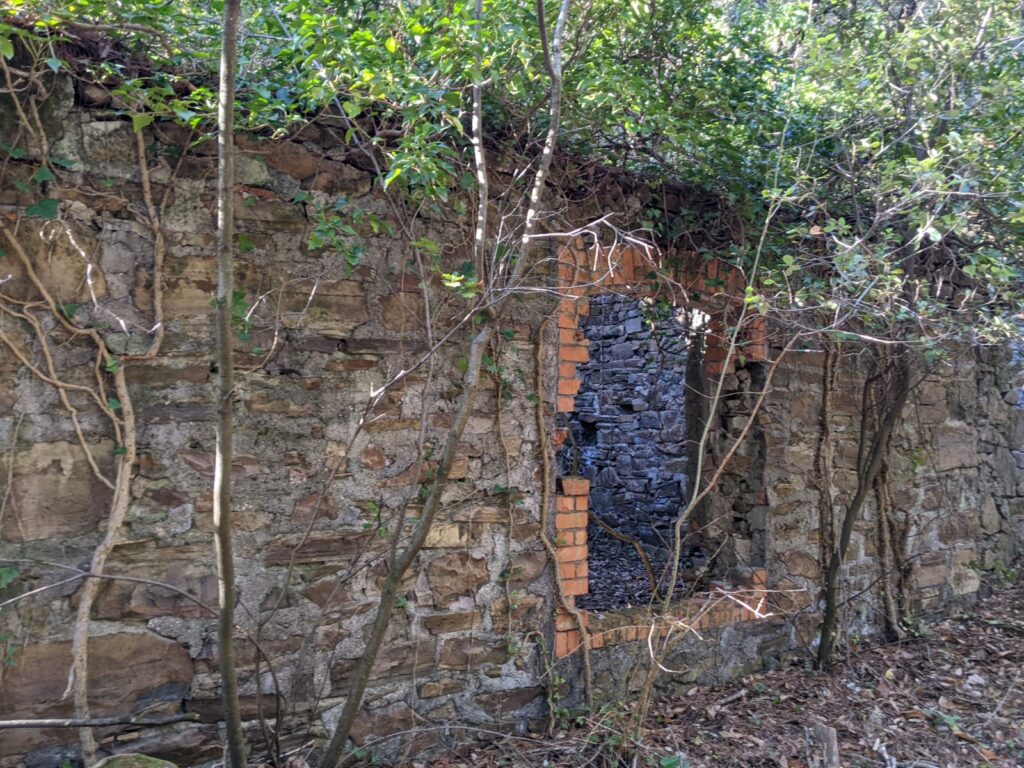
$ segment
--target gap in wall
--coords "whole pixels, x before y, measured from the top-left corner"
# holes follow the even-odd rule
[[[589,341],[589,361],[577,369],[581,385],[575,411],[565,416],[571,434],[560,455],[561,473],[590,479],[590,508],[592,515],[588,528],[589,594],[578,598],[579,607],[595,610],[613,610],[647,603],[651,597],[651,580],[634,544],[616,538],[592,519],[595,514],[613,529],[639,542],[649,557],[657,578],[665,586],[672,545],[672,524],[686,502],[690,474],[687,393],[699,346],[693,342],[690,318],[683,309],[644,298],[607,294],[590,298],[589,315],[580,318],[580,331]],[[700,553],[685,551],[684,576]]]

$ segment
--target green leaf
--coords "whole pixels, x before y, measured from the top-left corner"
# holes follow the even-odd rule
[[[123,456],[127,454],[127,449],[122,446],[118,446],[113,450],[113,455],[118,456]]]
[[[357,103],[353,101],[347,101],[342,104],[344,112],[350,119],[354,119],[360,115],[362,111],[362,107]]]
[[[107,373],[116,374],[120,369],[120,363],[118,359],[114,357],[110,357],[107,361],[105,365],[105,369]]]
[[[68,319],[72,319],[79,309],[80,305],[76,303],[68,303],[61,305],[61,311]]]
[[[56,199],[49,198],[45,198],[25,209],[25,215],[31,217],[47,219],[55,219],[58,213],[59,203]]]
[[[511,341],[515,336],[515,332],[511,329],[502,329],[500,333],[503,338],[507,341]]]
[[[117,399],[112,397],[108,397],[107,402],[108,407],[113,411],[117,411],[121,409],[121,402]]]
[[[0,567],[0,589],[4,589],[17,579],[20,575],[19,571],[11,567]]]
[[[248,253],[255,249],[255,245],[250,237],[244,233],[238,235],[238,249],[240,253]]]
[[[14,49],[12,40],[7,37],[0,37],[0,56],[6,59],[11,59],[14,55]]]
[[[51,157],[50,162],[55,165],[63,168],[69,170],[74,170],[74,161],[66,158],[56,157]]]
[[[388,52],[392,54],[396,53],[398,49],[398,41],[393,37],[389,37],[385,43],[385,47]]]
[[[387,175],[384,180],[384,188],[386,189],[401,175],[402,171],[401,166],[395,166]]]
[[[440,252],[440,246],[435,242],[427,238],[421,238],[411,242],[414,247],[425,252],[426,254],[435,255]]]
[[[137,133],[153,122],[154,118],[152,114],[132,114],[131,118],[133,131]]]
[[[61,59],[55,57],[51,57],[46,60],[47,66],[54,72],[58,72],[64,64]]]
[[[38,168],[31,178],[31,181],[39,183],[50,181],[56,177],[54,175],[45,165]]]

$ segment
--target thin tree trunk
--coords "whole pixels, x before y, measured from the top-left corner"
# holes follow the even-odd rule
[[[232,259],[234,228],[233,194],[234,178],[233,113],[237,58],[237,37],[241,0],[224,0],[218,115],[218,279],[215,322],[217,377],[217,427],[213,503],[219,606],[218,629],[219,666],[222,679],[222,696],[227,734],[227,752],[231,768],[241,768],[245,763],[245,748],[240,714],[233,632],[236,589],[232,545],[231,518],[231,497],[233,442],[233,405],[234,375],[232,325],[233,269]]]
[[[534,232],[559,129],[562,97],[561,42],[568,14],[570,0],[562,0],[550,51],[545,58],[551,81],[549,124],[541,160],[534,180],[517,257],[503,292],[493,303],[482,326],[471,342],[459,405],[447,436],[439,465],[411,539],[401,553],[395,548],[389,561],[389,571],[381,592],[377,611],[364,652],[352,674],[350,691],[337,724],[320,763],[320,768],[336,768],[357,717],[370,676],[392,616],[402,579],[421,549],[438,510],[465,427],[472,409],[484,356],[503,309],[526,269],[529,246]],[[486,210],[487,200],[481,198],[477,214]]]
[[[826,603],[822,621],[817,661],[818,668],[827,668],[830,664],[835,641],[835,633],[838,615],[838,576],[847,553],[855,523],[860,517],[865,502],[874,485],[892,433],[903,412],[910,390],[905,359],[895,363],[897,380],[887,406],[868,448],[865,432],[867,420],[862,420],[861,440],[863,461],[858,462],[858,486],[854,497],[845,511],[838,545],[834,548],[826,571],[824,589]],[[868,398],[865,397],[864,408],[869,407]],[[884,379],[880,386],[887,387]]]

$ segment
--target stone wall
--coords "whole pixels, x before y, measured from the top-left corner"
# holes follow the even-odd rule
[[[347,696],[348,674],[362,654],[385,570],[386,545],[405,509],[413,516],[458,395],[467,344],[461,333],[426,367],[423,290],[429,290],[438,328],[465,313],[467,301],[413,273],[414,254],[359,151],[345,147],[333,129],[313,126],[284,143],[240,137],[238,286],[246,312],[238,314],[235,519],[240,592],[238,647],[244,715],[253,744],[261,744],[257,713],[276,717],[286,747],[323,736]],[[214,619],[206,607],[216,601],[211,551],[211,485],[214,436],[210,345],[215,242],[213,149],[168,124],[146,127],[141,143],[166,246],[162,279],[165,339],[153,360],[134,360],[152,341],[156,241],[143,201],[137,138],[122,116],[77,108],[65,81],[45,110],[52,151],[67,169],[45,191],[61,200],[59,219],[46,224],[14,215],[35,200],[28,182],[39,160],[31,147],[0,184],[0,210],[44,282],[77,324],[97,329],[122,361],[138,426],[139,453],[127,519],[106,571],[136,580],[104,579],[92,615],[90,682],[93,715],[194,713],[198,719],[159,729],[111,729],[100,732],[103,751],[145,751],[193,765],[218,756],[219,683]],[[577,703],[580,633],[563,606],[588,591],[587,479],[564,475],[549,492],[553,507],[545,517],[536,407],[545,406],[551,450],[567,440],[551,415],[572,413],[589,344],[577,325],[591,295],[640,285],[647,270],[636,252],[618,252],[612,274],[591,281],[592,248],[573,243],[555,275],[565,293],[540,352],[544,385],[535,390],[536,331],[553,309],[541,299],[528,298],[503,329],[458,454],[441,513],[406,581],[354,738],[360,743],[417,725],[425,727],[401,748],[422,749],[463,737],[459,724],[517,731],[545,718],[550,696]],[[5,315],[0,327],[24,357],[0,354],[1,557],[18,559],[19,577],[0,598],[50,586],[3,609],[0,632],[12,664],[0,668],[0,717],[65,716],[69,643],[81,586],[66,569],[86,566],[106,527],[117,438],[108,415],[81,388],[69,392],[83,440],[53,387],[38,375],[48,365],[31,324]],[[814,461],[822,371],[820,353],[803,351],[781,365],[755,433],[700,514],[708,541],[729,541],[716,572],[724,587],[780,594],[779,617],[766,622],[729,607],[702,614],[704,646],[681,645],[679,662],[705,678],[745,670],[810,641],[820,566]],[[910,585],[919,608],[938,607],[978,591],[976,564],[1008,562],[1019,543],[1024,487],[1018,467],[1024,432],[1015,381],[1000,358],[984,356],[930,376],[901,432],[893,468],[893,503],[909,517]],[[745,327],[743,363],[728,366],[721,341],[727,324],[711,310],[702,362],[704,375],[726,375],[727,409],[717,414],[709,463],[739,430],[770,357],[763,325]],[[589,616],[594,667],[607,693],[623,680],[623,658],[643,659],[641,633],[622,615]],[[87,339],[69,335],[41,310],[30,308],[47,337],[58,377],[85,389],[111,384]],[[0,766],[53,766],[76,755],[72,732],[27,730],[2,735]],[[341,253],[306,246],[320,208],[343,198],[360,213],[350,244],[363,249],[356,266]],[[857,371],[845,368],[833,422],[837,439],[832,487],[838,507],[847,497]],[[440,243],[443,262],[461,263],[471,236],[470,216],[422,218],[417,235]],[[873,506],[858,531],[847,572],[850,595],[870,586],[876,566]],[[877,596],[869,588],[845,614],[852,629],[878,629]],[[15,299],[37,299],[26,273],[7,255],[2,291]],[[741,296],[739,278],[713,261],[690,275],[698,287],[712,281]],[[549,518],[557,562],[550,563],[539,534]],[[565,690],[547,690],[555,662],[569,682]]]
[[[701,423],[711,419],[710,440],[703,464],[703,483],[717,480],[695,516],[695,541],[714,554],[707,590],[685,600],[652,630],[646,609],[587,612],[592,664],[604,700],[616,701],[636,689],[649,663],[648,640],[674,631],[679,639],[664,665],[679,672],[662,676],[662,684],[685,681],[715,682],[808,649],[817,642],[823,564],[823,528],[839,531],[842,511],[853,496],[864,368],[856,349],[848,349],[836,374],[837,385],[826,417],[823,394],[826,371],[822,351],[791,351],[775,366],[782,349],[770,348],[763,324],[755,317],[741,333],[739,354],[726,358],[722,303],[706,293],[699,306],[712,312],[704,338],[703,369],[707,384],[691,372],[700,408],[691,418]],[[977,596],[983,570],[1005,566],[1019,556],[1024,540],[1024,454],[1020,450],[1024,427],[1019,368],[1007,350],[991,349],[963,353],[937,367],[915,387],[893,442],[884,487],[897,563],[887,571],[893,590],[901,591],[911,617]],[[620,271],[611,271],[580,249],[563,253],[562,285],[581,299],[564,303],[560,315],[560,413],[573,414],[592,346],[583,329],[595,298],[607,291],[622,294],[642,267],[644,254],[622,255]],[[846,638],[878,636],[884,627],[881,542],[877,494],[869,498],[856,528],[842,575],[841,631]],[[686,290],[693,296],[709,282],[729,285],[735,278],[712,265],[708,272],[691,274]],[[577,649],[583,641],[567,614],[559,616],[555,629],[568,636],[564,646]],[[824,419],[832,431],[831,463],[817,462]],[[706,395],[717,388],[721,375],[721,402],[709,415]],[[822,519],[824,487],[832,500],[832,521]],[[587,501],[577,494],[573,509],[585,509]],[[715,473],[725,455],[732,456],[720,476]],[[572,480],[573,494],[589,492]],[[767,392],[761,409],[754,408],[765,387]],[[679,621],[700,633],[679,631]],[[717,599],[728,592],[737,599]]]
[[[590,312],[581,328],[589,343],[590,360],[579,368],[581,388],[571,422],[572,444],[565,449],[562,464],[579,465],[577,473],[590,480],[592,510],[614,526],[652,546],[667,547],[670,536],[667,530],[683,504],[687,482],[685,403],[688,331],[685,322],[666,309],[667,318],[652,317],[659,308],[610,294],[590,300]]]
[[[243,715],[252,744],[263,747],[256,714],[277,715],[286,747],[323,735],[347,695],[348,673],[360,657],[386,571],[387,546],[403,508],[415,519],[421,489],[435,467],[430,448],[443,442],[458,393],[469,333],[459,334],[425,366],[424,305],[411,245],[397,236],[393,210],[371,181],[364,156],[342,145],[332,130],[313,127],[292,141],[270,143],[240,135],[237,282],[238,291],[234,522],[240,601],[237,616]],[[14,212],[34,199],[10,180],[28,181],[39,160],[32,147],[0,183],[0,211],[59,303],[83,326],[96,328],[122,360],[140,440],[128,517],[105,571],[143,581],[103,581],[92,614],[89,674],[93,716],[192,713],[199,719],[159,729],[108,729],[100,732],[102,751],[146,751],[191,765],[218,756],[219,684],[215,619],[205,607],[217,603],[212,554],[211,492],[214,442],[211,300],[215,283],[215,147],[189,145],[189,134],[167,124],[145,128],[142,143],[166,246],[162,279],[165,338],[156,358],[131,361],[126,353],[143,353],[152,339],[155,238],[143,202],[136,135],[122,116],[75,108],[69,84],[61,84],[48,108],[51,151],[67,168],[45,191],[62,201],[58,221],[15,220]],[[495,375],[484,377],[437,520],[405,583],[354,737],[358,744],[413,725],[458,724],[517,730],[544,717],[546,707],[543,648],[549,648],[555,571],[540,543],[532,329],[546,308],[542,304],[505,325],[491,356],[511,374],[500,399]],[[0,668],[0,717],[53,717],[72,713],[64,694],[80,582],[52,563],[85,569],[106,527],[111,493],[96,473],[55,390],[3,347],[0,354],[1,558],[18,558],[19,578],[0,593],[0,600],[49,584],[52,588],[2,609],[0,634],[12,664]],[[55,766],[76,754],[74,730],[20,730],[0,736],[0,765]],[[60,378],[80,387],[112,386],[87,338],[72,338],[37,307]],[[320,209],[345,198],[363,255],[353,268],[342,253],[306,247]],[[105,478],[117,459],[111,421],[82,390],[70,392],[88,451]],[[443,263],[464,261],[472,217],[423,218],[417,234],[440,244]],[[1,329],[33,365],[46,366],[31,326],[5,315]],[[438,328],[470,306],[436,281],[429,284]],[[27,276],[7,250],[5,296],[36,298]],[[429,738],[442,744],[452,732],[439,728]]]

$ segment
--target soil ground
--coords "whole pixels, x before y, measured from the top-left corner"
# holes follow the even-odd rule
[[[996,768],[1024,768],[1024,584],[997,585],[989,596],[934,623],[922,623],[913,637],[893,644],[845,649],[830,674],[797,665],[756,675],[716,688],[694,687],[654,705],[637,759],[620,765],[672,768],[729,768],[733,767],[816,768],[822,748],[807,736],[816,721],[835,728],[843,768],[946,768],[969,766]],[[483,766],[613,766],[611,742],[618,736],[612,723],[589,722],[580,727],[556,731],[550,736],[504,738],[464,754],[433,762],[435,768],[479,768]]]

